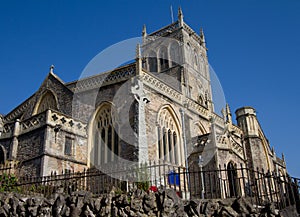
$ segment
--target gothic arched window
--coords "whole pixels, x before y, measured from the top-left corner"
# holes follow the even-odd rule
[[[194,50],[194,62],[193,60],[194,64],[194,67],[197,71],[198,69],[198,57],[197,52],[198,51]]]
[[[169,68],[168,56],[168,52],[166,47],[164,46],[163,45],[160,49],[159,53],[159,57],[160,71],[161,71],[165,70]]]
[[[180,64],[179,57],[179,48],[178,44],[179,43],[173,42],[170,47],[170,58],[172,66],[174,66],[178,64]]]
[[[193,64],[194,58],[193,58],[191,45],[188,43],[187,42],[186,50],[186,54],[185,55],[191,66],[193,66]]]
[[[42,97],[39,102],[38,107],[36,111],[36,114],[41,113],[47,110],[48,109],[58,110],[57,109],[57,102],[55,97],[52,92],[48,91],[42,96]]]
[[[199,61],[200,59],[199,64],[199,69],[201,74],[204,75],[204,61],[202,55],[200,55]]]
[[[164,160],[171,163],[183,165],[184,161],[183,148],[180,142],[180,131],[176,117],[174,116],[172,111],[168,108],[163,108],[159,114],[158,120],[157,133],[157,150],[159,159]]]
[[[148,61],[148,68],[149,72],[156,72],[158,71],[157,66],[157,57],[155,52],[154,51],[150,51],[148,55],[147,54],[148,58],[147,57]]]
[[[93,157],[94,161],[94,165],[99,165],[115,161],[117,155],[118,157],[119,154],[119,139],[116,126],[114,126],[111,111],[111,106],[107,105],[103,105],[96,115],[94,131]]]

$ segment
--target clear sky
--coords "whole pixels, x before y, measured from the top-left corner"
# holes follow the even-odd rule
[[[142,26],[146,23],[148,33],[171,23],[170,7],[172,4],[175,20],[177,16],[177,7],[182,6],[185,22],[198,32],[201,26],[205,31],[210,63],[219,77],[229,104],[233,112],[238,108],[244,106],[251,106],[255,107],[262,126],[267,137],[279,156],[284,151],[287,163],[288,170],[292,176],[300,177],[299,156],[300,115],[297,113],[300,106],[300,88],[299,84],[300,74],[300,12],[300,1],[296,0],[248,0],[226,1],[222,0],[158,1],[118,1],[74,0],[70,1],[52,0],[30,0],[26,1],[4,0],[0,2],[0,70],[1,74],[0,93],[0,113],[5,114],[31,95],[38,89],[49,70],[51,64],[56,65],[55,72],[65,81],[72,81],[77,79],[88,62],[102,50],[111,45],[129,38],[141,36]]]

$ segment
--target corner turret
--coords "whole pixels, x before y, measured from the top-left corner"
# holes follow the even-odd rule
[[[236,116],[237,122],[239,127],[241,127],[244,133],[245,137],[259,137],[258,126],[257,118],[255,109],[251,107],[243,107],[241,108],[236,110]]]

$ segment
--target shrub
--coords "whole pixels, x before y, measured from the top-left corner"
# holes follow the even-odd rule
[[[16,176],[12,174],[8,174],[4,173],[1,175],[0,176],[0,192],[9,191],[18,191],[17,182],[18,181]]]

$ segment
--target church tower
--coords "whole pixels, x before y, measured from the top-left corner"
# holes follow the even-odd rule
[[[147,34],[145,25],[143,28],[142,34],[143,38],[142,52],[144,57],[143,68],[152,73],[169,75],[176,78],[176,79],[180,84],[180,88],[186,98],[189,98],[212,111],[213,111],[212,94],[210,81],[209,66],[207,55],[207,51],[204,33],[203,29],[201,27],[199,34],[198,34],[184,22],[182,8],[178,8],[178,20],[175,22],[161,29],[150,34]]]

